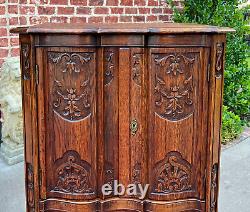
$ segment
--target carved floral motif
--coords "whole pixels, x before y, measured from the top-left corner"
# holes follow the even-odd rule
[[[56,160],[54,167],[54,182],[55,182],[54,186],[52,190],[54,192],[61,192],[75,194],[91,194],[94,192],[91,186],[90,181],[90,177],[91,167],[89,163],[83,160],[81,160],[80,155],[75,151],[67,151],[63,156],[62,158]]]
[[[21,50],[22,60],[22,64],[23,74],[24,80],[29,80],[31,76],[30,75],[30,62],[29,58],[30,52],[30,45],[28,44],[21,44]]]
[[[132,61],[132,78],[136,84],[140,86],[141,84],[142,70],[143,66],[142,68],[143,58],[143,54],[138,53],[134,53],[136,54],[133,54]]]
[[[105,62],[104,79],[104,84],[107,85],[113,80],[114,76],[113,74],[114,70],[114,52],[112,51],[106,51],[105,54]]]
[[[169,120],[173,121],[177,121],[185,118],[192,114],[194,108],[193,105],[192,94],[193,96],[193,85],[192,66],[194,62],[194,59],[184,55],[176,54],[171,54],[161,58],[157,54],[155,57],[155,61],[156,65],[166,67],[163,73],[162,69],[156,70],[155,75],[155,99],[156,113],[162,117]]]
[[[105,164],[105,177],[104,175],[105,179],[105,184],[109,184],[113,189],[114,183],[114,169],[112,164],[111,163],[106,161]]]
[[[216,212],[217,198],[217,186],[218,178],[217,180],[218,176],[218,164],[216,164],[218,163],[214,164],[212,168],[211,181],[211,199],[210,208],[210,212]]]
[[[191,168],[191,164],[183,158],[181,154],[178,152],[172,151],[174,152],[169,152],[163,160],[157,163],[154,170],[155,178],[153,189],[154,194],[155,193],[161,193],[166,194],[179,192],[188,191],[192,189],[191,180],[191,175],[192,173]]]
[[[31,212],[35,212],[35,208],[34,191],[34,177],[33,168],[32,164],[28,163],[26,165],[26,169],[27,185],[27,201],[28,211]]]
[[[53,88],[53,108],[56,113],[61,116],[67,120],[74,121],[78,121],[83,119],[89,115],[91,111],[91,104],[90,100],[91,94],[91,88],[90,84],[92,75],[90,70],[86,65],[91,59],[90,53],[69,53],[53,52],[49,52],[48,56],[50,63],[55,65],[54,73],[55,77]],[[63,74],[59,73],[57,72],[62,72]]]
[[[216,50],[216,71],[215,73],[216,77],[221,77],[222,73],[223,69],[222,71],[223,61],[224,47],[223,43],[217,43]]]

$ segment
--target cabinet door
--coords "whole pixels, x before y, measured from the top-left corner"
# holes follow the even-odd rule
[[[189,198],[204,199],[205,193],[206,155],[207,139],[208,91],[207,71],[208,69],[208,50],[204,48],[158,48],[150,50],[149,61],[149,128],[148,126],[149,134],[149,177],[151,188],[149,198],[155,200],[177,200]]]
[[[40,160],[40,172],[41,180],[40,193],[42,199],[51,198],[78,199],[92,199],[96,197],[97,167],[96,153],[97,139],[96,90],[96,56],[95,49],[87,48],[60,48],[52,47],[50,48],[37,48],[37,63],[39,67],[38,106],[38,113]]]

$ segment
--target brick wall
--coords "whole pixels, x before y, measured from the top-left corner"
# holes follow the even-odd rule
[[[171,21],[171,11],[166,3],[166,0],[0,0],[0,68],[6,57],[15,57],[19,56],[18,40],[18,36],[10,33],[8,29],[18,26],[34,25],[35,24],[47,22],[82,23],[88,22],[92,23],[103,22],[161,22],[167,22]],[[175,2],[177,6],[181,6],[181,0]]]

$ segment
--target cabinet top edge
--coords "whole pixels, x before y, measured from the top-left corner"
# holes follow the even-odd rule
[[[10,30],[11,33],[26,34],[54,33],[59,34],[105,34],[110,33],[121,34],[125,33],[148,34],[152,33],[155,34],[172,34],[177,33],[175,34],[194,33],[224,33],[235,32],[235,30],[231,28],[225,27],[220,27],[207,25],[191,24],[169,23],[131,23],[109,24],[105,23],[95,24],[82,24],[48,23],[43,23],[45,24],[40,24],[27,27],[20,27],[14,28]]]

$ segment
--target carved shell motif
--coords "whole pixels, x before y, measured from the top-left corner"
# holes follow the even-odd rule
[[[195,59],[187,55],[183,54],[176,53],[174,54],[168,54],[162,57],[159,55],[155,55],[154,59],[155,63],[158,68],[156,68],[155,75],[154,93],[156,113],[161,117],[168,120],[173,121],[178,121],[187,117],[192,114],[194,109],[193,102],[193,89],[194,91],[193,78],[192,67]]]
[[[153,189],[153,193],[160,193],[167,194],[186,191],[192,190],[191,179],[191,175],[192,173],[191,168],[191,164],[183,158],[181,154],[178,152],[172,151],[174,152],[169,152],[163,160],[157,163],[154,170],[155,178]]]
[[[94,192],[90,182],[91,168],[90,164],[87,162],[83,160],[81,160],[80,155],[75,151],[70,150],[72,151],[67,151],[63,156],[63,157],[56,160],[54,167],[54,183],[55,183],[52,190],[54,192],[61,192],[73,194],[93,194]]]

